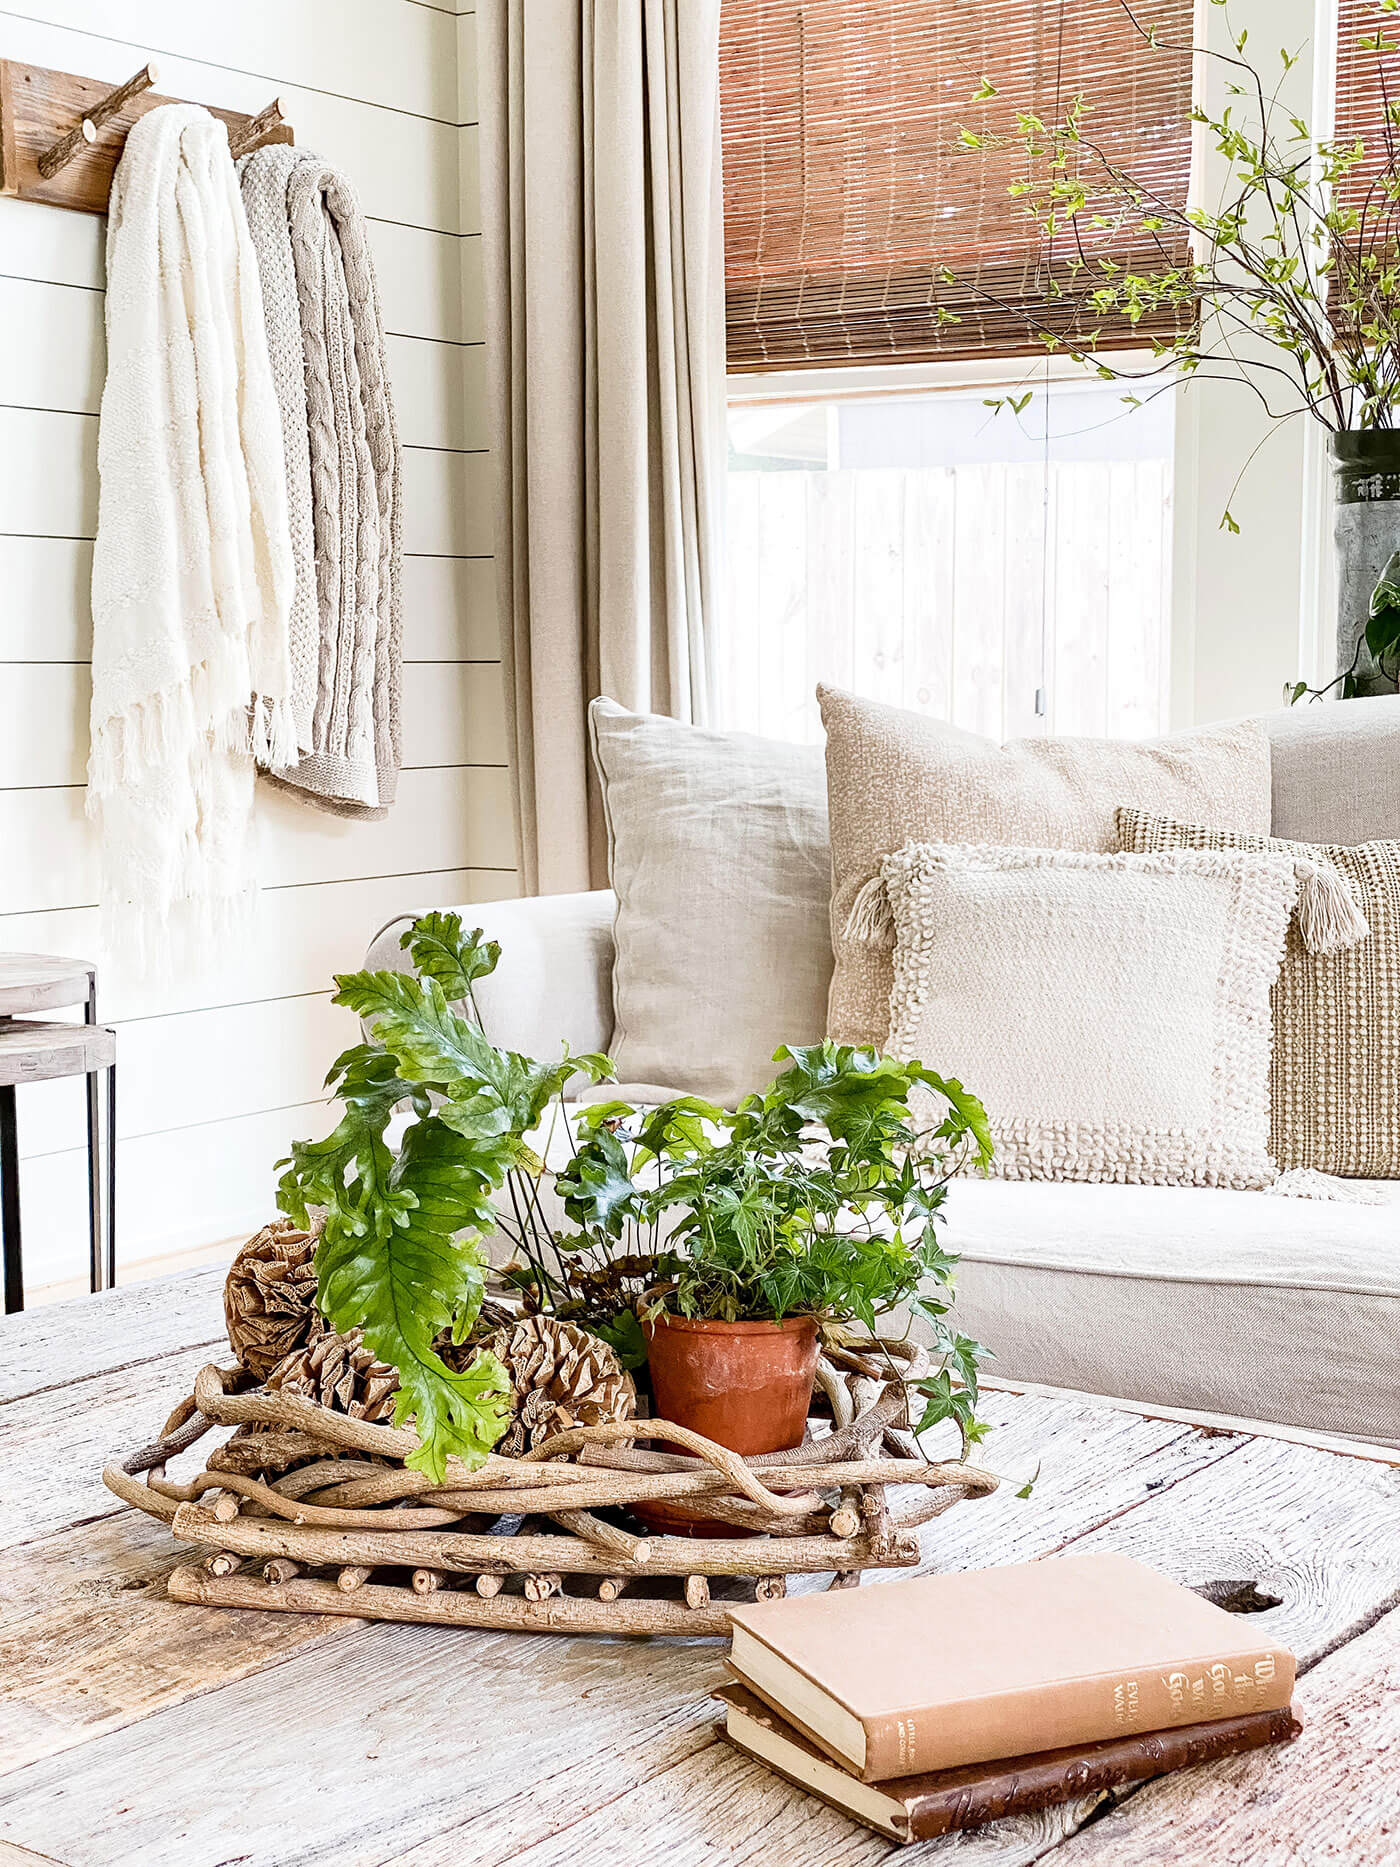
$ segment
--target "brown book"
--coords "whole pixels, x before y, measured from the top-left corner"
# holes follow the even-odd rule
[[[1099,1553],[878,1584],[856,1591],[834,1591],[733,1608],[731,1666],[743,1683],[865,1781],[878,1781],[1287,1707],[1296,1669],[1288,1651],[1200,1596],[1123,1555]]]
[[[735,1685],[714,1693],[727,1711],[722,1731],[737,1747],[847,1815],[902,1843],[925,1840],[1013,1815],[1037,1811],[1229,1755],[1292,1740],[1302,1728],[1290,1709],[1252,1713],[1163,1731],[1113,1738],[1097,1743],[867,1785],[831,1761],[824,1752],[743,1687]]]

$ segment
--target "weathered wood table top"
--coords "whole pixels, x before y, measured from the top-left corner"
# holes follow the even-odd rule
[[[891,1847],[717,1740],[708,1691],[721,1680],[720,1643],[522,1635],[184,1607],[163,1599],[162,1577],[181,1557],[162,1524],[120,1505],[99,1483],[101,1464],[149,1439],[204,1362],[224,1356],[219,1274],[210,1271],[48,1307],[0,1322],[0,1863],[57,1862],[71,1867],[475,1867],[611,1867],[654,1860],[672,1867],[751,1861],[774,1867],[852,1867],[886,1858]],[[1379,1866],[1400,1861],[1400,1473],[1381,1462],[1245,1434],[1227,1434],[1063,1398],[1003,1393],[988,1399],[995,1428],[980,1460],[1016,1478],[1042,1467],[1031,1499],[1002,1493],[959,1507],[924,1530],[925,1566],[935,1570],[1027,1559],[1069,1548],[1119,1548],[1189,1583],[1236,1581],[1279,1600],[1257,1623],[1298,1653],[1304,1736],[1288,1750],[1233,1758],[1094,1804],[1022,1818],[904,1851],[909,1863],[955,1856],[959,1867],[1163,1867]]]

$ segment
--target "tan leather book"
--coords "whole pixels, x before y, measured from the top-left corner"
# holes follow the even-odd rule
[[[867,1783],[1288,1707],[1296,1671],[1293,1656],[1259,1629],[1127,1556],[1101,1553],[870,1585],[733,1608],[732,1668],[743,1683]]]
[[[1302,1728],[1290,1709],[1260,1712],[1157,1732],[1112,1738],[1092,1744],[868,1784],[850,1774],[747,1689],[735,1684],[713,1694],[724,1708],[723,1734],[738,1748],[846,1814],[905,1845],[1015,1815],[1047,1809],[1226,1756],[1291,1741]]]

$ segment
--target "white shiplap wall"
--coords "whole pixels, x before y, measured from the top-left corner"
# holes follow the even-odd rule
[[[127,1266],[198,1247],[258,1223],[272,1211],[273,1166],[292,1138],[324,1131],[321,1078],[354,1026],[329,1000],[330,973],[356,967],[374,930],[397,910],[515,893],[487,488],[473,12],[420,0],[240,0],[236,7],[175,0],[32,0],[23,13],[0,9],[0,55],[117,82],[154,56],[163,93],[252,112],[279,94],[299,140],[350,171],[370,220],[405,455],[405,768],[396,807],[384,823],[347,823],[261,788],[262,894],[255,938],[199,975],[135,978],[106,963],[98,945],[92,841],[83,815],[91,630],[87,591],[96,508],[96,418],[103,376],[103,220],[0,198],[0,948],[91,956],[101,967],[101,1015],[119,1025],[119,1254]],[[80,1276],[87,1261],[81,1087],[37,1084],[19,1092],[27,1283],[35,1286]]]

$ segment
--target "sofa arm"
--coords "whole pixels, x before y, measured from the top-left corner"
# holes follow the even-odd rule
[[[469,904],[456,909],[466,928],[479,927],[502,947],[496,971],[476,984],[475,995],[486,1036],[496,1045],[546,1060],[557,1057],[562,1041],[574,1052],[607,1051],[613,1032],[612,978],[614,894],[604,890]],[[392,920],[374,937],[366,959],[370,968],[407,970],[410,962],[399,941],[415,916],[408,912]]]

